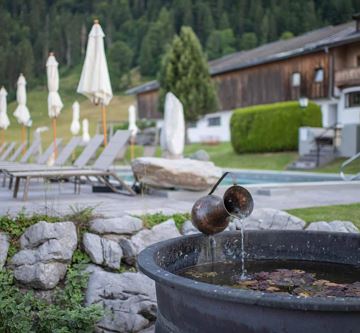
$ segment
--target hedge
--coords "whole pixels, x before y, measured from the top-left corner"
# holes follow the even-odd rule
[[[268,152],[292,150],[296,150],[298,146],[298,129],[303,126],[316,127],[321,127],[322,119],[320,107],[311,101],[305,109],[300,107],[298,101],[288,101],[279,103],[260,105],[235,110],[232,116],[230,124],[232,146],[237,153],[252,152]]]

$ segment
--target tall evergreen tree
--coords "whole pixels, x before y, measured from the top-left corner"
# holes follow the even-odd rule
[[[199,41],[190,27],[183,27],[179,36],[175,36],[164,58],[159,76],[160,90],[160,96],[159,109],[163,111],[164,98],[167,92],[171,91],[178,97],[183,104],[184,108],[185,121],[195,121],[201,115],[216,111],[217,105],[215,89],[209,74],[209,69]]]

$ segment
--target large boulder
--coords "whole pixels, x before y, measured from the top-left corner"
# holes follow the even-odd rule
[[[12,257],[11,264],[14,268],[14,276],[19,282],[36,289],[51,289],[55,287],[61,279],[63,279],[66,273],[67,266],[71,261],[73,253],[77,246],[77,238],[76,227],[72,222],[50,223],[42,221],[29,227],[20,238],[20,244],[21,250]]]
[[[123,253],[121,248],[118,242],[101,237],[95,234],[89,233],[85,233],[83,237],[83,244],[85,251],[89,256],[93,263],[114,269],[120,269],[121,260]]]
[[[150,326],[152,322],[148,319],[155,319],[157,307],[154,282],[143,274],[126,272],[121,274],[95,270],[90,276],[86,293],[86,301],[87,305],[94,304],[102,305],[105,311],[105,315],[97,325],[97,332],[137,332]]]
[[[0,233],[0,270],[1,270],[5,263],[7,258],[7,255],[9,247],[9,242],[8,235],[5,233]]]
[[[143,223],[141,219],[132,216],[124,215],[126,216],[103,219],[97,219],[93,220],[90,226],[90,230],[96,233],[101,234],[132,234],[142,229]]]
[[[284,211],[279,210],[270,208],[263,208],[259,209],[255,209],[251,215],[247,218],[243,220],[237,220],[236,225],[237,229],[243,228],[246,230],[268,230],[272,229],[281,230],[300,230],[304,229],[306,223],[303,220]]]
[[[162,158],[148,157],[136,158],[132,163],[132,169],[136,178],[142,183],[150,186],[162,188],[175,188],[199,191],[207,190],[209,188],[215,183],[222,174],[221,169],[216,167],[212,162],[199,161],[190,159],[178,159],[174,160]]]

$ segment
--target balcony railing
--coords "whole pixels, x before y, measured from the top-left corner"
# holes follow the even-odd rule
[[[348,68],[336,71],[335,74],[335,85],[339,87],[343,86],[347,86],[360,84],[360,67],[357,67],[353,68]]]

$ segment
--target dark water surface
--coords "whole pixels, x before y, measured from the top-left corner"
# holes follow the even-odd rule
[[[242,276],[242,266],[241,262],[219,262],[189,267],[176,273],[179,275],[191,279],[207,283],[225,286],[256,290],[276,292],[276,291],[283,292],[285,285],[286,291],[292,294],[293,289],[297,288],[294,294],[296,295],[310,286],[309,296],[315,287],[318,296],[320,291],[326,294],[325,296],[338,296],[346,290],[348,291],[350,286],[355,292],[354,296],[358,296],[360,285],[360,267],[356,267],[348,265],[319,262],[291,260],[285,261],[263,260],[245,261],[246,273],[245,279]],[[274,286],[279,288],[275,291]],[[252,282],[256,281],[255,286]]]

